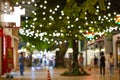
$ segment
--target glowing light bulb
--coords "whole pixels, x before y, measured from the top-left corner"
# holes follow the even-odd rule
[[[111,5],[110,1],[109,3],[108,1],[108,5]]]
[[[58,8],[61,6],[57,5],[57,9]]]
[[[47,4],[47,1],[45,0],[44,3]]]

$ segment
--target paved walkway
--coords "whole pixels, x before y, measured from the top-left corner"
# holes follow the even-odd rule
[[[91,72],[90,70],[89,72],[87,68],[86,71],[87,71],[92,75],[86,76],[61,76],[59,75],[67,70],[68,69],[59,68],[55,69],[57,68],[52,69],[52,67],[50,70],[51,80],[120,80],[119,73],[119,69],[115,69],[114,72],[115,73],[111,76],[109,76],[109,72],[107,68],[106,71],[106,75],[105,76],[101,76],[99,73],[99,68],[92,68]],[[49,80],[47,79],[48,77],[48,71],[44,69],[45,70],[37,69],[33,70],[33,68],[31,69],[26,69],[24,75],[25,76],[20,76],[19,73],[19,71],[11,73],[14,75],[14,78],[10,79],[2,78],[0,78],[0,80]]]

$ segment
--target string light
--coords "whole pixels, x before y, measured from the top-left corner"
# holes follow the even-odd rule
[[[31,4],[30,0],[29,2],[28,0],[28,4]]]
[[[52,25],[52,23],[49,23],[49,25]]]
[[[111,4],[109,1],[108,3],[109,7]]]
[[[23,2],[22,0],[22,4],[25,4],[24,0]]]
[[[68,24],[70,24],[70,21],[68,21]]]
[[[44,3],[45,4],[47,4],[47,1],[45,0]]]
[[[45,12],[43,12],[43,15],[45,15]]]
[[[90,25],[97,24],[97,23],[99,20],[99,22],[103,23],[106,19],[108,22],[114,21],[112,20],[115,20],[115,18],[111,18],[112,15],[109,13],[108,14],[101,17],[102,16],[98,16],[98,20],[98,21],[94,21],[96,20],[91,21],[93,20],[85,22],[85,25],[89,25],[89,22],[92,23]],[[49,11],[51,14],[52,15],[58,13],[54,11],[58,11],[58,8],[60,8],[60,5],[57,5],[56,8],[53,9],[55,10],[49,9]],[[65,17],[70,20],[67,21],[67,23],[71,26],[67,26],[68,29],[71,29],[69,28],[76,27],[72,24],[73,25],[69,24],[72,23],[69,16]],[[99,15],[100,10],[98,9],[101,7],[97,6],[96,5],[97,10],[96,8],[96,13],[94,14]],[[61,16],[57,17],[60,19],[62,19],[64,15],[66,15],[62,10],[61,12]],[[81,26],[78,26],[79,30],[80,28],[82,29],[78,31],[83,34],[81,35],[85,35],[82,33],[83,31]],[[107,9],[111,9],[110,8],[111,3],[109,1],[108,4]],[[42,5],[41,3],[40,8],[47,9],[47,7]],[[48,17],[52,20],[54,20],[54,16],[50,16]],[[42,17],[43,20],[47,20],[49,18],[45,17]],[[79,21],[79,18],[75,17],[77,18],[74,18],[76,22]],[[34,17],[37,13],[34,11],[31,12],[34,14]],[[42,14],[44,15],[48,14],[47,13],[43,11]],[[89,28],[90,30],[94,32],[94,28],[93,30],[90,26]],[[83,19],[88,20],[89,20],[89,17],[86,17]],[[31,27],[35,28],[35,26],[33,23]],[[44,3],[45,4],[49,3],[45,0]],[[36,21],[37,19],[38,18],[34,18],[33,21]],[[52,25],[51,21],[50,23],[49,21],[48,25]],[[112,31],[111,27],[110,30],[105,30],[111,32]],[[41,24],[38,26],[43,27],[43,25]],[[115,15],[116,15],[116,12],[112,13]],[[24,0],[22,3],[23,4],[25,4]],[[64,35],[62,32],[61,31],[61,35]],[[37,6],[37,4],[34,4],[34,6]],[[85,15],[87,15],[87,12],[85,12]],[[28,23],[28,20],[26,20],[26,23]],[[98,27],[98,32],[100,30]],[[70,35],[71,34],[67,34],[65,35]],[[78,37],[76,34],[75,37]],[[15,4],[18,5],[18,3]],[[52,35],[53,34],[49,35],[52,36]],[[32,2],[34,2],[33,0]]]
[[[37,4],[34,4],[34,6],[37,6]]]
[[[35,0],[32,0],[32,2],[35,2]]]
[[[40,8],[43,8],[43,5],[40,5]]]
[[[52,13],[53,14],[55,14],[54,10]]]
[[[59,9],[55,8],[55,12],[56,11]]]
[[[44,25],[41,24],[38,26],[42,27]]]
[[[18,1],[17,3],[16,1],[16,5],[19,5]]]
[[[60,8],[59,4],[58,6],[57,4],[57,8]]]
[[[99,6],[95,7],[98,9],[99,9]]]
[[[46,9],[46,6],[44,6],[44,9]]]
[[[52,12],[52,9],[50,9],[49,12]]]
[[[62,19],[61,15],[59,18],[60,19]]]
[[[67,19],[69,19],[69,16],[67,16]]]
[[[80,18],[76,18],[75,21],[78,21],[79,19]]]
[[[107,9],[110,9],[110,6],[107,6]]]

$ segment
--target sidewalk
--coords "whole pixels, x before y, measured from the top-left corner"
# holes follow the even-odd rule
[[[99,68],[92,68],[91,72],[90,70],[89,72],[87,68],[86,71],[87,71],[92,75],[86,76],[61,76],[59,75],[68,69],[60,68],[56,68],[52,69],[51,67],[50,71],[51,79],[54,80],[120,80],[119,77],[120,79],[119,74],[119,70],[117,69],[114,70],[114,74],[111,76],[109,76],[109,73],[107,68],[106,71],[106,75],[105,76],[101,76],[99,73]],[[47,80],[48,76],[47,70],[34,70],[28,69],[26,70],[25,71],[24,76],[20,76],[19,73],[19,71],[15,72],[14,74],[14,78],[10,79],[2,78],[0,78],[0,80]]]

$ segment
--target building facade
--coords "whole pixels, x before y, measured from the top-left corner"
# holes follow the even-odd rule
[[[5,2],[2,2],[1,0],[0,5],[0,75],[4,75],[6,72],[10,72],[12,70],[17,70],[18,68],[18,49],[19,37],[18,33],[20,26],[20,22],[21,24],[20,20],[21,20],[20,18],[21,14],[22,16],[21,11],[25,11],[23,10],[19,7],[11,7],[11,5],[9,1]]]
[[[113,35],[113,51],[115,59],[115,66],[117,66],[117,68],[120,64],[120,32],[119,34]]]
[[[88,45],[87,43],[87,51],[81,51],[85,54],[83,55],[85,58],[85,63],[84,61],[85,65],[87,61],[87,65],[91,65],[92,64],[93,66],[94,60],[93,62],[94,56],[97,56],[99,60],[100,56],[100,53],[101,51],[104,52],[106,59],[106,64],[107,64],[107,60],[109,56],[109,53],[112,52],[113,52],[113,41],[111,36],[109,37],[104,37],[104,36],[94,41],[89,43]],[[98,60],[98,64],[99,66],[99,62]],[[105,66],[107,67],[109,66]]]

